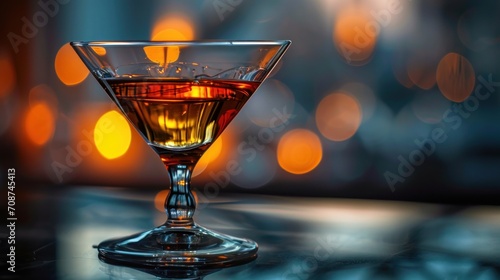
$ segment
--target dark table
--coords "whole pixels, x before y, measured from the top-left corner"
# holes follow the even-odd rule
[[[154,207],[155,192],[114,188],[68,186],[64,188],[46,188],[18,194],[17,206],[20,210],[16,226],[16,273],[9,272],[3,260],[0,275],[7,279],[151,279],[174,277],[183,274],[186,279],[223,279],[453,279],[500,279],[500,207],[486,206],[445,205],[405,202],[320,198],[286,197],[234,194],[222,194],[208,202],[199,203],[195,217],[198,223],[216,231],[254,240],[259,243],[259,257],[254,261],[244,265],[212,271],[188,271],[142,270],[107,264],[100,261],[93,246],[106,239],[132,234],[163,224],[166,215]],[[1,239],[2,257],[6,257],[8,232],[3,229]]]

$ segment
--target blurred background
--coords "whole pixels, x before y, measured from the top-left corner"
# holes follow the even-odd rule
[[[7,168],[16,168],[16,179],[26,188],[58,189],[81,185],[123,187],[160,191],[168,187],[168,177],[161,162],[135,131],[113,112],[117,109],[67,43],[71,41],[101,40],[290,39],[293,44],[273,73],[197,165],[193,182],[198,198],[212,199],[222,192],[262,193],[266,194],[408,200],[453,203],[498,203],[500,196],[500,69],[500,1],[433,1],[387,0],[250,1],[242,0],[152,1],[42,0],[18,2],[2,1],[0,60],[0,169],[2,178]],[[103,133],[103,119],[112,120],[116,129]],[[227,163],[236,161],[238,173],[230,172]],[[131,129],[132,138],[128,141],[121,136]]]

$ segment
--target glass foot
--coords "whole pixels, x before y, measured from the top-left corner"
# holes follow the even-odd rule
[[[97,246],[100,259],[108,263],[135,266],[176,267],[200,267],[207,268],[225,267],[242,264],[251,261],[257,257],[258,244],[252,241],[217,233],[195,224],[185,227],[175,227],[165,224],[148,231],[123,238],[104,241]]]

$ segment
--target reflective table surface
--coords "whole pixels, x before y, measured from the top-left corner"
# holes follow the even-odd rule
[[[142,270],[104,263],[98,259],[96,250],[93,246],[106,239],[132,234],[163,224],[166,215],[160,211],[162,203],[158,198],[155,206],[155,193],[140,192],[124,189],[99,187],[70,187],[59,191],[42,190],[21,194],[17,197],[19,214],[16,224],[16,273],[8,272],[3,258],[0,275],[5,279],[219,279],[500,279],[500,207],[428,204],[423,203],[322,198],[285,197],[238,194],[222,194],[208,201],[200,201],[195,218],[198,223],[213,230],[258,241],[259,246],[258,258],[250,263],[225,269],[201,271],[196,269],[177,271],[161,269]],[[6,257],[8,232],[2,229],[1,234],[2,258]]]

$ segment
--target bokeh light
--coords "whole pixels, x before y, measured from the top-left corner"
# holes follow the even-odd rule
[[[236,124],[238,117],[236,117],[226,128],[222,133],[205,153],[195,167],[193,171],[193,176],[196,175],[199,181],[213,180],[212,175],[211,177],[212,172],[218,173],[219,172],[226,169],[229,162],[236,160],[238,157],[233,154],[237,150],[237,146],[242,142],[240,138],[241,133],[240,131],[241,127]]]
[[[459,54],[455,53],[448,53],[440,61],[437,68],[436,78],[438,86],[442,94],[448,99],[455,102],[461,102],[467,99],[473,90],[475,82],[475,72],[472,65],[466,58]]]
[[[122,149],[123,155],[103,155],[95,143],[94,135],[98,119],[111,109],[116,109],[93,78],[88,77],[88,71],[70,46],[58,39],[81,38],[140,39],[162,41],[220,38],[245,39],[291,39],[293,44],[273,72],[280,71],[262,84],[222,136],[204,154],[192,172],[196,181],[204,183],[213,180],[209,174],[225,171],[228,162],[236,161],[242,171],[233,176],[224,191],[279,192],[280,182],[291,178],[290,191],[300,196],[300,184],[315,180],[314,195],[345,194],[352,186],[377,187],[380,182],[387,189],[382,176],[386,170],[397,174],[400,154],[406,157],[417,147],[415,141],[431,137],[434,127],[443,128],[450,135],[445,144],[436,146],[436,152],[404,184],[400,191],[411,191],[411,186],[426,182],[435,172],[439,184],[453,182],[448,179],[462,167],[451,166],[452,162],[475,161],[471,177],[486,170],[495,154],[500,132],[494,124],[499,116],[500,98],[493,91],[500,78],[499,57],[500,30],[496,16],[500,1],[486,3],[400,2],[388,0],[322,1],[282,6],[279,13],[269,7],[280,8],[278,4],[244,2],[218,15],[211,1],[201,5],[185,2],[159,2],[145,9],[128,5],[112,19],[114,24],[126,19],[134,10],[140,16],[130,25],[111,24],[99,29],[99,22],[89,21],[72,32],[66,27],[75,25],[79,17],[65,16],[39,30],[38,35],[25,43],[7,45],[0,49],[0,134],[5,144],[2,153],[4,160],[17,159],[22,164],[33,161],[26,178],[45,180],[36,164],[46,166],[48,177],[55,178],[50,163],[56,161],[64,163],[68,146],[76,152],[83,151],[81,165],[64,175],[65,183],[90,183],[133,186],[146,173],[144,187],[152,187],[167,180],[154,181],[150,178],[168,179],[154,153],[129,123],[132,140]],[[291,175],[280,166],[276,150],[283,135],[294,128],[305,128],[319,137],[322,153],[320,164],[304,176]],[[149,61],[141,47],[137,59],[149,65],[161,63],[171,66],[183,60],[185,48],[157,48],[158,55],[150,55],[156,63]],[[107,47],[93,45],[92,52],[108,62],[117,58]],[[474,90],[490,97],[477,112],[472,112]],[[33,15],[26,5],[10,15],[12,23],[19,22],[19,17]],[[330,94],[342,94],[348,105],[329,104]],[[202,97],[207,88],[193,87],[189,97]],[[120,147],[125,141],[121,134],[111,145]],[[74,11],[92,10],[90,5],[77,5]],[[34,153],[20,149],[8,149],[14,147],[33,147]],[[43,125],[28,124],[27,118],[35,119]],[[24,31],[5,26],[6,33]],[[73,75],[76,66],[82,69],[83,75]],[[249,57],[265,58],[265,53]],[[373,192],[375,198],[386,195]],[[266,189],[249,189],[265,185]],[[249,140],[259,141],[254,147]],[[232,131],[232,140],[225,136]]]
[[[56,124],[56,118],[58,114],[58,101],[54,91],[47,84],[41,84],[32,88],[29,92],[28,96],[29,108],[28,115],[33,114],[35,115],[28,117],[32,120],[29,120],[30,124],[26,123],[26,127],[30,127],[27,131],[32,135],[28,137],[37,145],[42,145],[52,138]],[[40,114],[40,119],[37,119],[36,114]]]
[[[55,70],[58,77],[62,83],[69,86],[78,84],[82,82],[89,75],[89,71],[82,61],[78,56],[72,47],[67,43],[60,48],[57,53],[55,60]]]
[[[277,159],[281,168],[290,173],[295,174],[304,174],[313,170],[321,161],[323,152],[321,143],[319,137],[314,133],[306,129],[295,129],[290,131],[289,131],[282,136],[278,144],[277,153]]]
[[[217,159],[220,154],[222,150],[223,144],[223,139],[222,135],[218,137],[218,138],[203,155],[200,159],[196,165],[194,170],[193,171],[192,177],[194,177],[198,175],[203,172],[210,163]]]
[[[158,21],[154,26],[151,35],[151,41],[185,41],[194,39],[194,31],[191,23],[186,19],[179,17],[168,17]],[[175,46],[164,47],[160,46],[151,46],[143,48],[149,60],[162,65],[166,65],[169,63],[174,62],[178,59],[180,52],[179,47]]]
[[[435,85],[436,81],[436,62],[427,55],[425,54],[416,54],[411,56],[407,64],[407,72],[408,76],[412,83],[422,89],[426,90],[431,88]]]
[[[349,5],[341,9],[340,10],[335,21],[334,26],[333,37],[334,43],[341,57],[348,63],[352,65],[365,65],[370,59],[377,41],[377,37],[380,30],[370,13],[368,7],[360,4],[349,4]]]
[[[173,16],[171,17],[166,17],[162,18],[155,23],[151,33],[151,40],[193,40],[195,37],[195,32],[192,23],[186,18],[179,16]]]
[[[270,49],[269,50],[265,55],[260,61],[259,63],[259,67],[264,68],[266,68],[271,60],[272,60],[278,51],[280,49],[277,47],[272,47],[274,48]],[[279,70],[277,69],[272,69],[275,70]]]
[[[330,140],[337,141],[343,141],[348,139],[354,135],[359,127],[362,119],[362,113],[361,108],[357,100],[349,94],[339,92],[331,94],[322,99],[317,108],[315,118],[316,116],[316,125],[323,136]]]
[[[1,97],[12,91],[15,85],[16,81],[16,76],[14,66],[12,60],[9,56],[2,54],[0,54],[0,74],[1,72],[0,79],[0,97]]]
[[[169,64],[170,63],[174,62],[178,59],[180,52],[179,47],[177,46],[170,46],[166,47],[162,46],[146,46],[148,47],[144,47],[144,50],[148,59],[163,66],[165,66]]]
[[[35,104],[29,109],[25,119],[25,129],[27,136],[30,141],[36,145],[41,146],[43,145],[52,138],[55,128],[55,117],[53,113],[50,109],[49,105],[44,102],[40,102]]]
[[[111,110],[102,115],[97,122],[94,129],[94,142],[97,149],[102,156],[107,159],[114,159],[120,157],[126,153],[129,148],[131,141],[131,129],[126,119],[121,114],[114,110]]]
[[[106,49],[104,47],[98,46],[91,46],[92,49],[97,55],[102,56],[106,55]]]

